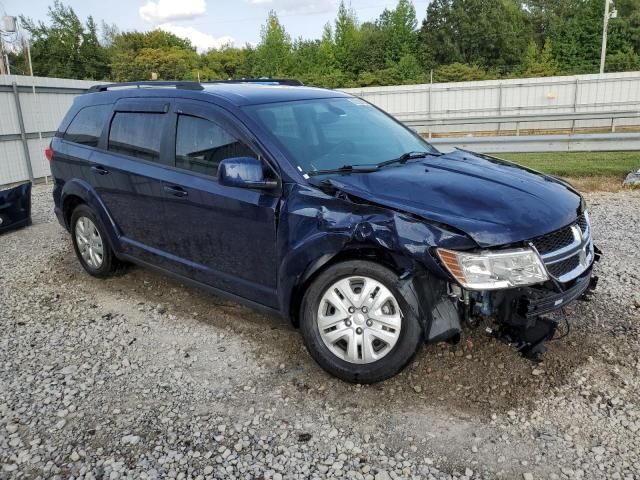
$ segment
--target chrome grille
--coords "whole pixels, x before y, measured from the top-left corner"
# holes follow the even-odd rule
[[[532,240],[531,243],[539,253],[550,275],[559,281],[564,283],[572,280],[580,275],[592,264],[594,256],[588,215],[586,212],[573,223],[559,230]]]

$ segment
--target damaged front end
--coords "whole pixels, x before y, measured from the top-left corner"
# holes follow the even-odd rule
[[[453,226],[428,220],[417,215],[383,205],[344,190],[337,182],[326,180],[315,184],[319,189],[293,185],[281,210],[281,217],[288,219],[280,224],[279,247],[283,260],[279,277],[291,283],[281,285],[283,292],[292,291],[291,296],[281,298],[282,308],[295,318],[297,314],[296,285],[303,289],[315,274],[331,263],[347,259],[368,259],[385,265],[398,274],[397,287],[422,323],[425,341],[457,341],[464,325],[476,326],[484,319],[490,319],[496,325],[491,330],[497,337],[513,345],[528,358],[537,358],[544,350],[543,343],[554,335],[558,323],[546,315],[585,295],[595,287],[597,280],[591,269],[601,254],[593,245],[587,216],[584,212],[574,223],[557,232],[502,248],[481,248],[471,236]],[[506,252],[530,252],[539,262],[539,272],[522,269],[534,279],[519,285],[517,280],[489,288],[465,285],[457,270],[443,260],[442,252],[493,252],[498,258]]]
[[[31,224],[31,190],[32,186],[31,182],[27,182],[8,189],[0,190],[0,233],[24,227]]]
[[[523,243],[522,251],[528,251],[539,260],[540,275],[544,275],[544,282],[531,281],[525,285],[511,288],[484,290],[480,289],[466,289],[458,285],[452,286],[452,294],[463,305],[464,321],[472,325],[485,317],[493,320],[496,326],[487,328],[497,338],[513,346],[526,357],[536,361],[545,350],[544,342],[553,338],[558,326],[559,317],[548,315],[579,299],[588,299],[590,293],[596,288],[598,277],[592,274],[594,263],[600,260],[601,251],[593,244],[588,214],[585,210],[572,224],[558,230]],[[459,271],[449,268],[455,278]],[[532,276],[530,267],[526,275]],[[523,275],[524,267],[519,273]]]

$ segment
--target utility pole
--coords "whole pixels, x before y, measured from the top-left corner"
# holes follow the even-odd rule
[[[28,61],[30,71],[30,75],[33,81],[33,77],[34,75],[33,73],[33,69],[31,57],[30,47],[30,43],[28,38],[25,38],[24,40],[26,48]],[[35,88],[34,90],[34,95],[35,93]]]
[[[610,4],[612,4],[614,0],[605,0],[605,7],[603,23],[602,47],[601,50],[600,75],[604,73],[606,55],[607,43],[608,25],[610,18],[617,18],[617,10],[614,9],[610,14],[609,12],[610,8]]]

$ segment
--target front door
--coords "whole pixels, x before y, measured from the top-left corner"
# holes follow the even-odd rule
[[[232,116],[225,111],[208,103],[184,100],[174,103],[172,123],[176,128],[171,150],[175,155],[175,168],[171,178],[164,181],[166,226],[166,250],[176,272],[223,290],[267,306],[277,307],[276,209],[279,201],[279,193],[220,185],[217,179],[217,166],[225,158],[250,156],[260,158],[259,154],[248,139],[248,135]],[[275,176],[274,171],[265,162],[265,169]]]

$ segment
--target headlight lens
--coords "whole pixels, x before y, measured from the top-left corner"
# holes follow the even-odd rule
[[[473,290],[488,290],[501,289],[529,285],[546,281],[549,277],[540,257],[531,249],[517,249],[493,252],[469,253],[442,249],[438,249],[437,252],[439,257],[452,276],[465,288]]]

